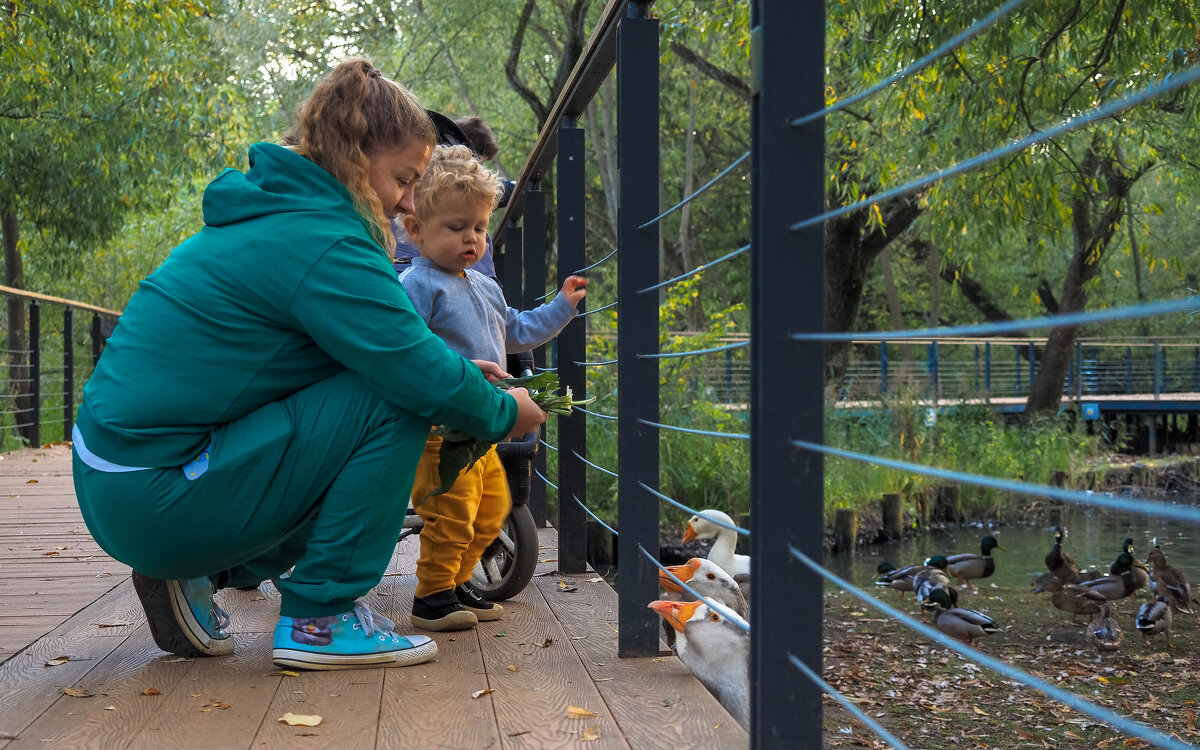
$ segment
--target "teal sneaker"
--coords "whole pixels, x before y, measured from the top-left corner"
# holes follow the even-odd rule
[[[215,587],[207,577],[182,580],[168,580],[152,578],[134,570],[132,581],[146,615],[154,641],[162,649],[182,657],[215,656],[231,654],[234,649],[234,639],[226,630],[229,624],[229,616],[214,602]]]
[[[360,600],[351,611],[338,615],[313,618],[297,618],[282,616],[274,631],[272,662],[277,666],[315,670],[330,670],[414,665],[429,661],[437,655],[437,645],[430,637],[417,635],[399,636],[394,631],[394,623],[382,616],[374,613]]]

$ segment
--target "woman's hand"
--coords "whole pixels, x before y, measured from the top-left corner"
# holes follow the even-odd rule
[[[535,404],[529,394],[528,390],[524,388],[515,388],[504,391],[516,400],[518,408],[518,413],[516,421],[512,430],[507,437],[512,438],[518,438],[536,430],[548,420],[548,414]]]
[[[499,380],[513,377],[501,368],[497,363],[484,360],[471,360],[481,371],[488,381],[493,383]]]

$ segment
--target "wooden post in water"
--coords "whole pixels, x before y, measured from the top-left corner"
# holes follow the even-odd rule
[[[899,538],[902,533],[902,508],[901,495],[897,493],[884,493],[881,498],[883,531],[889,539]]]
[[[857,515],[855,509],[845,508],[837,508],[835,519],[835,535],[838,551],[854,550],[857,536]]]

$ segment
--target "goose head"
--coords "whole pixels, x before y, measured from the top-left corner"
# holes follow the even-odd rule
[[[706,509],[691,517],[687,522],[682,542],[686,543],[696,539],[711,539],[723,533],[735,534],[738,533],[731,528],[735,526],[732,518],[727,514],[721,511],[713,509]]]

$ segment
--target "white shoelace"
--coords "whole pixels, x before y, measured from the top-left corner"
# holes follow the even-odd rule
[[[365,636],[370,637],[377,631],[383,633],[389,633],[394,630],[395,624],[387,618],[377,613],[373,613],[364,600],[360,599],[354,603],[353,611],[363,629]]]

